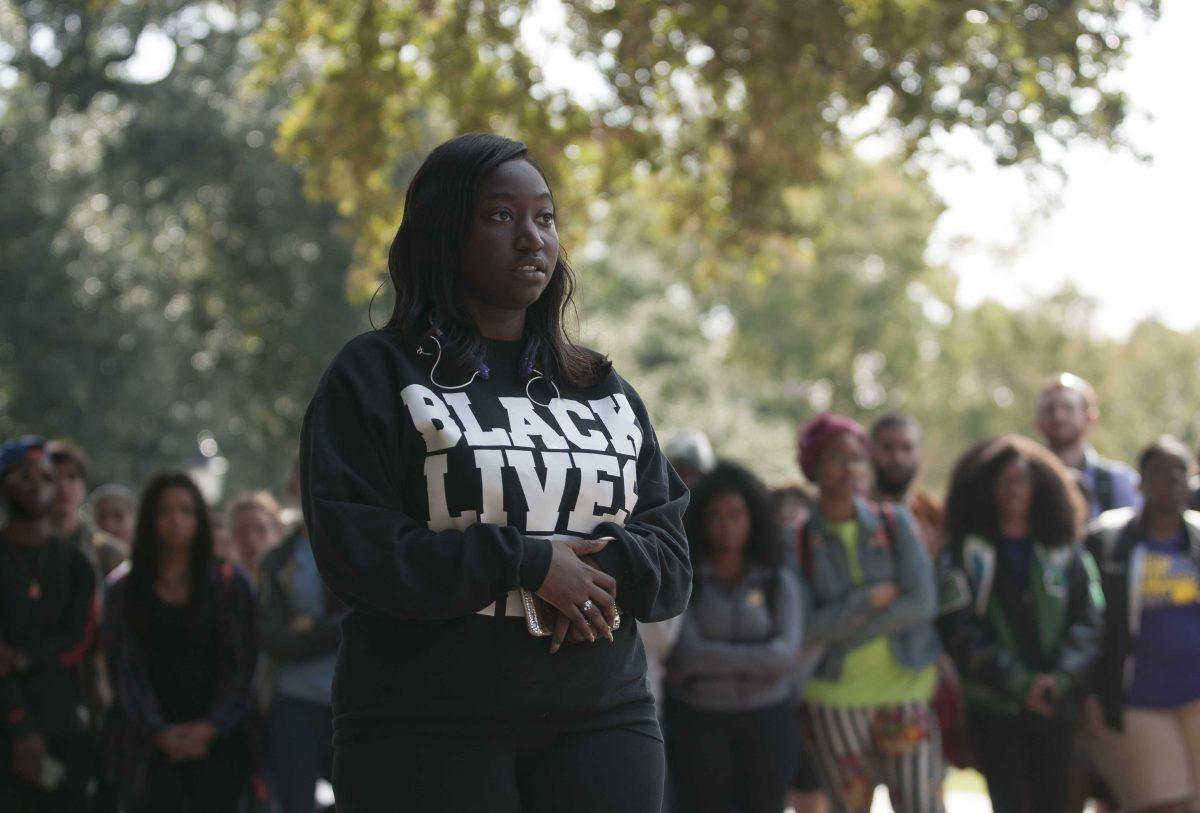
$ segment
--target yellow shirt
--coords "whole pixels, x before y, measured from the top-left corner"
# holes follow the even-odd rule
[[[813,678],[803,694],[808,702],[829,706],[866,707],[897,705],[904,703],[929,701],[933,695],[937,680],[936,664],[916,671],[907,668],[896,660],[887,636],[881,635],[847,652],[843,662],[840,679],[835,681]],[[857,548],[858,525],[854,519],[831,526],[845,546],[852,581],[857,586],[863,585],[863,581]]]

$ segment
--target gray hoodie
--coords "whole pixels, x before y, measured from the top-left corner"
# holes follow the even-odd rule
[[[771,569],[749,564],[740,583],[731,586],[715,578],[709,566],[701,564],[697,586],[683,620],[679,638],[667,663],[667,696],[698,709],[721,712],[758,710],[790,699],[793,687],[792,678],[802,643],[803,624],[799,584],[795,575],[785,567]]]

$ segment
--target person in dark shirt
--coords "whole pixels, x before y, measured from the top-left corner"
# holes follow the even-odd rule
[[[1086,506],[1064,465],[1048,450],[1029,439],[1012,435],[983,441],[959,458],[952,475],[947,502],[948,557],[940,626],[943,643],[958,668],[967,705],[969,732],[977,767],[984,776],[995,813],[1060,813],[1067,810],[1073,743],[1089,671],[1100,651],[1104,601],[1094,559],[1080,545]]]
[[[544,176],[518,141],[475,133],[450,140],[431,152],[409,186],[403,218],[388,260],[397,303],[386,327],[351,340],[325,372],[307,412],[301,438],[303,508],[316,562],[328,586],[348,607],[334,688],[334,783],[339,811],[660,811],[665,758],[636,625],[681,614],[690,593],[691,571],[682,520],[688,491],[664,457],[642,401],[602,355],[576,346],[563,331],[575,277],[559,249],[554,201]]]
[[[95,636],[96,607],[94,577],[90,565],[78,550],[50,533],[48,518],[54,492],[53,472],[42,440],[28,437],[0,446],[0,483],[9,521],[0,531],[0,755],[0,809],[18,813],[84,810],[94,754],[81,688],[81,663]]]
[[[1100,565],[1107,603],[1104,645],[1095,673],[1096,697],[1087,704],[1092,751],[1122,810],[1143,811],[1200,810],[1200,514],[1186,509],[1189,495],[1186,481],[1193,462],[1187,446],[1167,435],[1144,447],[1137,461],[1145,506],[1140,512],[1130,508],[1108,511],[1092,524],[1087,545]]]
[[[214,558],[207,509],[198,488],[185,473],[163,473],[150,480],[142,496],[130,568],[110,586],[102,635],[113,681],[115,700],[104,740],[103,764],[105,776],[124,808],[139,813],[219,813],[236,811],[250,781],[250,766],[248,714],[253,706],[252,679],[257,657],[254,598],[247,580],[232,564]]]

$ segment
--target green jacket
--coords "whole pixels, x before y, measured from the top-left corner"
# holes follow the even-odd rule
[[[968,705],[997,713],[1014,715],[1022,710],[1030,685],[1038,673],[1053,674],[1059,683],[1060,711],[1072,711],[1082,683],[1100,650],[1104,601],[1098,572],[1091,556],[1077,545],[1033,545],[1027,580],[1018,579],[1004,567],[997,567],[995,545],[980,536],[970,536],[950,553],[948,566],[942,574],[940,629],[945,647],[957,665]]]

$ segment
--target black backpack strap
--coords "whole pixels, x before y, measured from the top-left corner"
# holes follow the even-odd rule
[[[1101,511],[1107,511],[1116,507],[1115,490],[1115,477],[1111,468],[1106,463],[1101,463],[1095,467],[1095,476],[1094,493]]]

